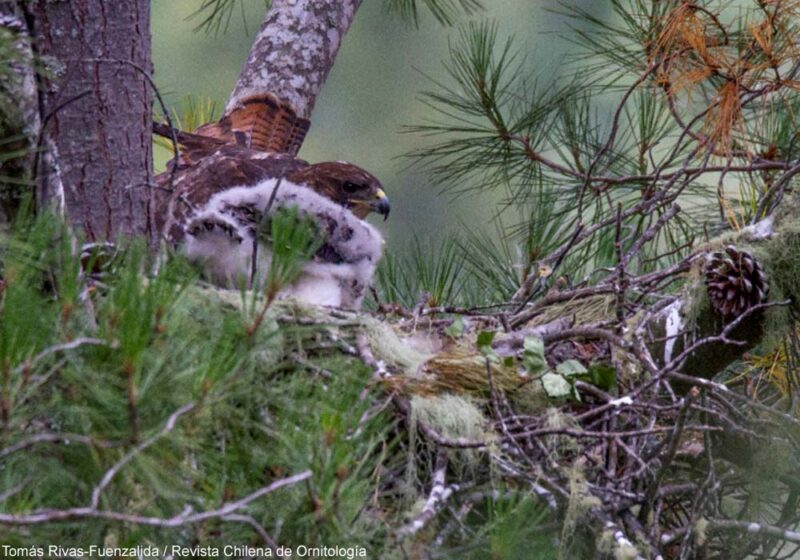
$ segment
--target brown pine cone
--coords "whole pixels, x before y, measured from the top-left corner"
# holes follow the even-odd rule
[[[712,254],[705,271],[708,295],[714,309],[727,319],[734,318],[753,306],[757,305],[766,301],[768,292],[768,285],[765,273],[754,257],[750,253],[736,249],[733,245],[728,245],[723,252],[716,252]]]

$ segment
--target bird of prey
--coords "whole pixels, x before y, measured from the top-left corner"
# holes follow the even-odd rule
[[[219,121],[201,126],[193,133],[180,132],[154,122],[154,133],[175,139],[181,147],[179,155],[157,179],[159,194],[157,224],[165,240],[180,249],[189,259],[198,263],[209,280],[224,287],[258,286],[266,278],[272,251],[257,229],[280,210],[294,208],[300,216],[310,218],[320,236],[320,247],[293,283],[282,290],[280,297],[293,297],[310,303],[358,310],[381,255],[383,240],[378,230],[363,220],[372,211],[388,217],[390,205],[378,179],[358,166],[345,162],[327,162],[312,164],[295,157],[309,125],[286,103],[269,94],[248,98],[232,109]]]

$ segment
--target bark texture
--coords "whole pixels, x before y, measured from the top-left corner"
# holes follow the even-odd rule
[[[251,49],[226,108],[226,113],[234,109],[241,100],[258,94],[271,93],[292,104],[300,117],[309,118],[316,99],[332,66],[344,36],[352,22],[361,0],[274,0],[260,31]]]
[[[46,78],[42,80],[40,105],[43,115],[46,147],[55,167],[47,173],[40,173],[45,198],[51,198],[58,189],[53,185],[62,182],[67,216],[74,227],[83,229],[89,240],[114,239],[121,235],[144,234],[153,241],[155,233],[152,204],[152,147],[150,131],[152,96],[148,75],[152,71],[149,0],[75,0],[63,1],[39,0],[27,7],[37,51],[47,66]]]

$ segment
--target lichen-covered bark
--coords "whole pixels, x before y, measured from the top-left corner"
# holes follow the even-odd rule
[[[152,147],[150,133],[152,94],[146,74],[151,72],[149,0],[76,0],[62,1],[38,0],[27,7],[38,52],[46,64],[47,70],[42,89],[41,105],[45,124],[45,142],[56,170],[39,176],[43,183],[63,182],[66,214],[74,227],[82,229],[90,240],[113,239],[122,235],[143,234],[154,240],[155,230],[152,217]],[[52,194],[56,189],[43,184],[44,192]]]
[[[331,68],[344,37],[362,0],[274,0],[260,31],[251,49],[225,111],[231,111],[241,99],[257,94],[270,92],[291,103],[301,117],[309,118],[317,97]]]
[[[707,340],[687,355],[680,368],[681,372],[694,377],[711,379],[762,341],[765,335],[764,326],[765,314],[763,310],[755,311],[746,317],[726,335],[727,339],[736,343],[714,340],[726,327],[726,322],[709,306],[704,307],[693,317],[691,297],[704,297],[702,291],[706,287],[699,282],[681,299],[657,316],[653,323],[649,325],[651,336],[649,348],[657,364],[663,366],[680,355],[698,341]]]
[[[800,261],[800,227],[796,218],[800,200],[793,196],[785,202],[781,212],[740,232],[730,239],[721,240],[706,250],[706,255],[724,245],[731,244],[751,252],[765,270],[769,288],[769,297],[764,306],[737,317],[724,319],[712,307],[708,301],[703,277],[697,275],[687,283],[680,298],[657,314],[646,327],[648,348],[659,366],[664,366],[695,345],[694,350],[688,353],[679,371],[697,377],[710,379],[769,337],[779,341],[793,323],[793,315],[800,300],[800,284],[797,280],[796,263]],[[702,266],[704,261],[698,257],[695,266]]]

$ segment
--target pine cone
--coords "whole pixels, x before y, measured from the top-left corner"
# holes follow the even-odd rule
[[[766,301],[768,290],[768,285],[764,271],[752,255],[745,251],[739,251],[733,245],[728,245],[723,252],[716,252],[712,254],[706,268],[706,284],[709,298],[715,310],[726,318],[734,318],[753,306],[757,305]]]

